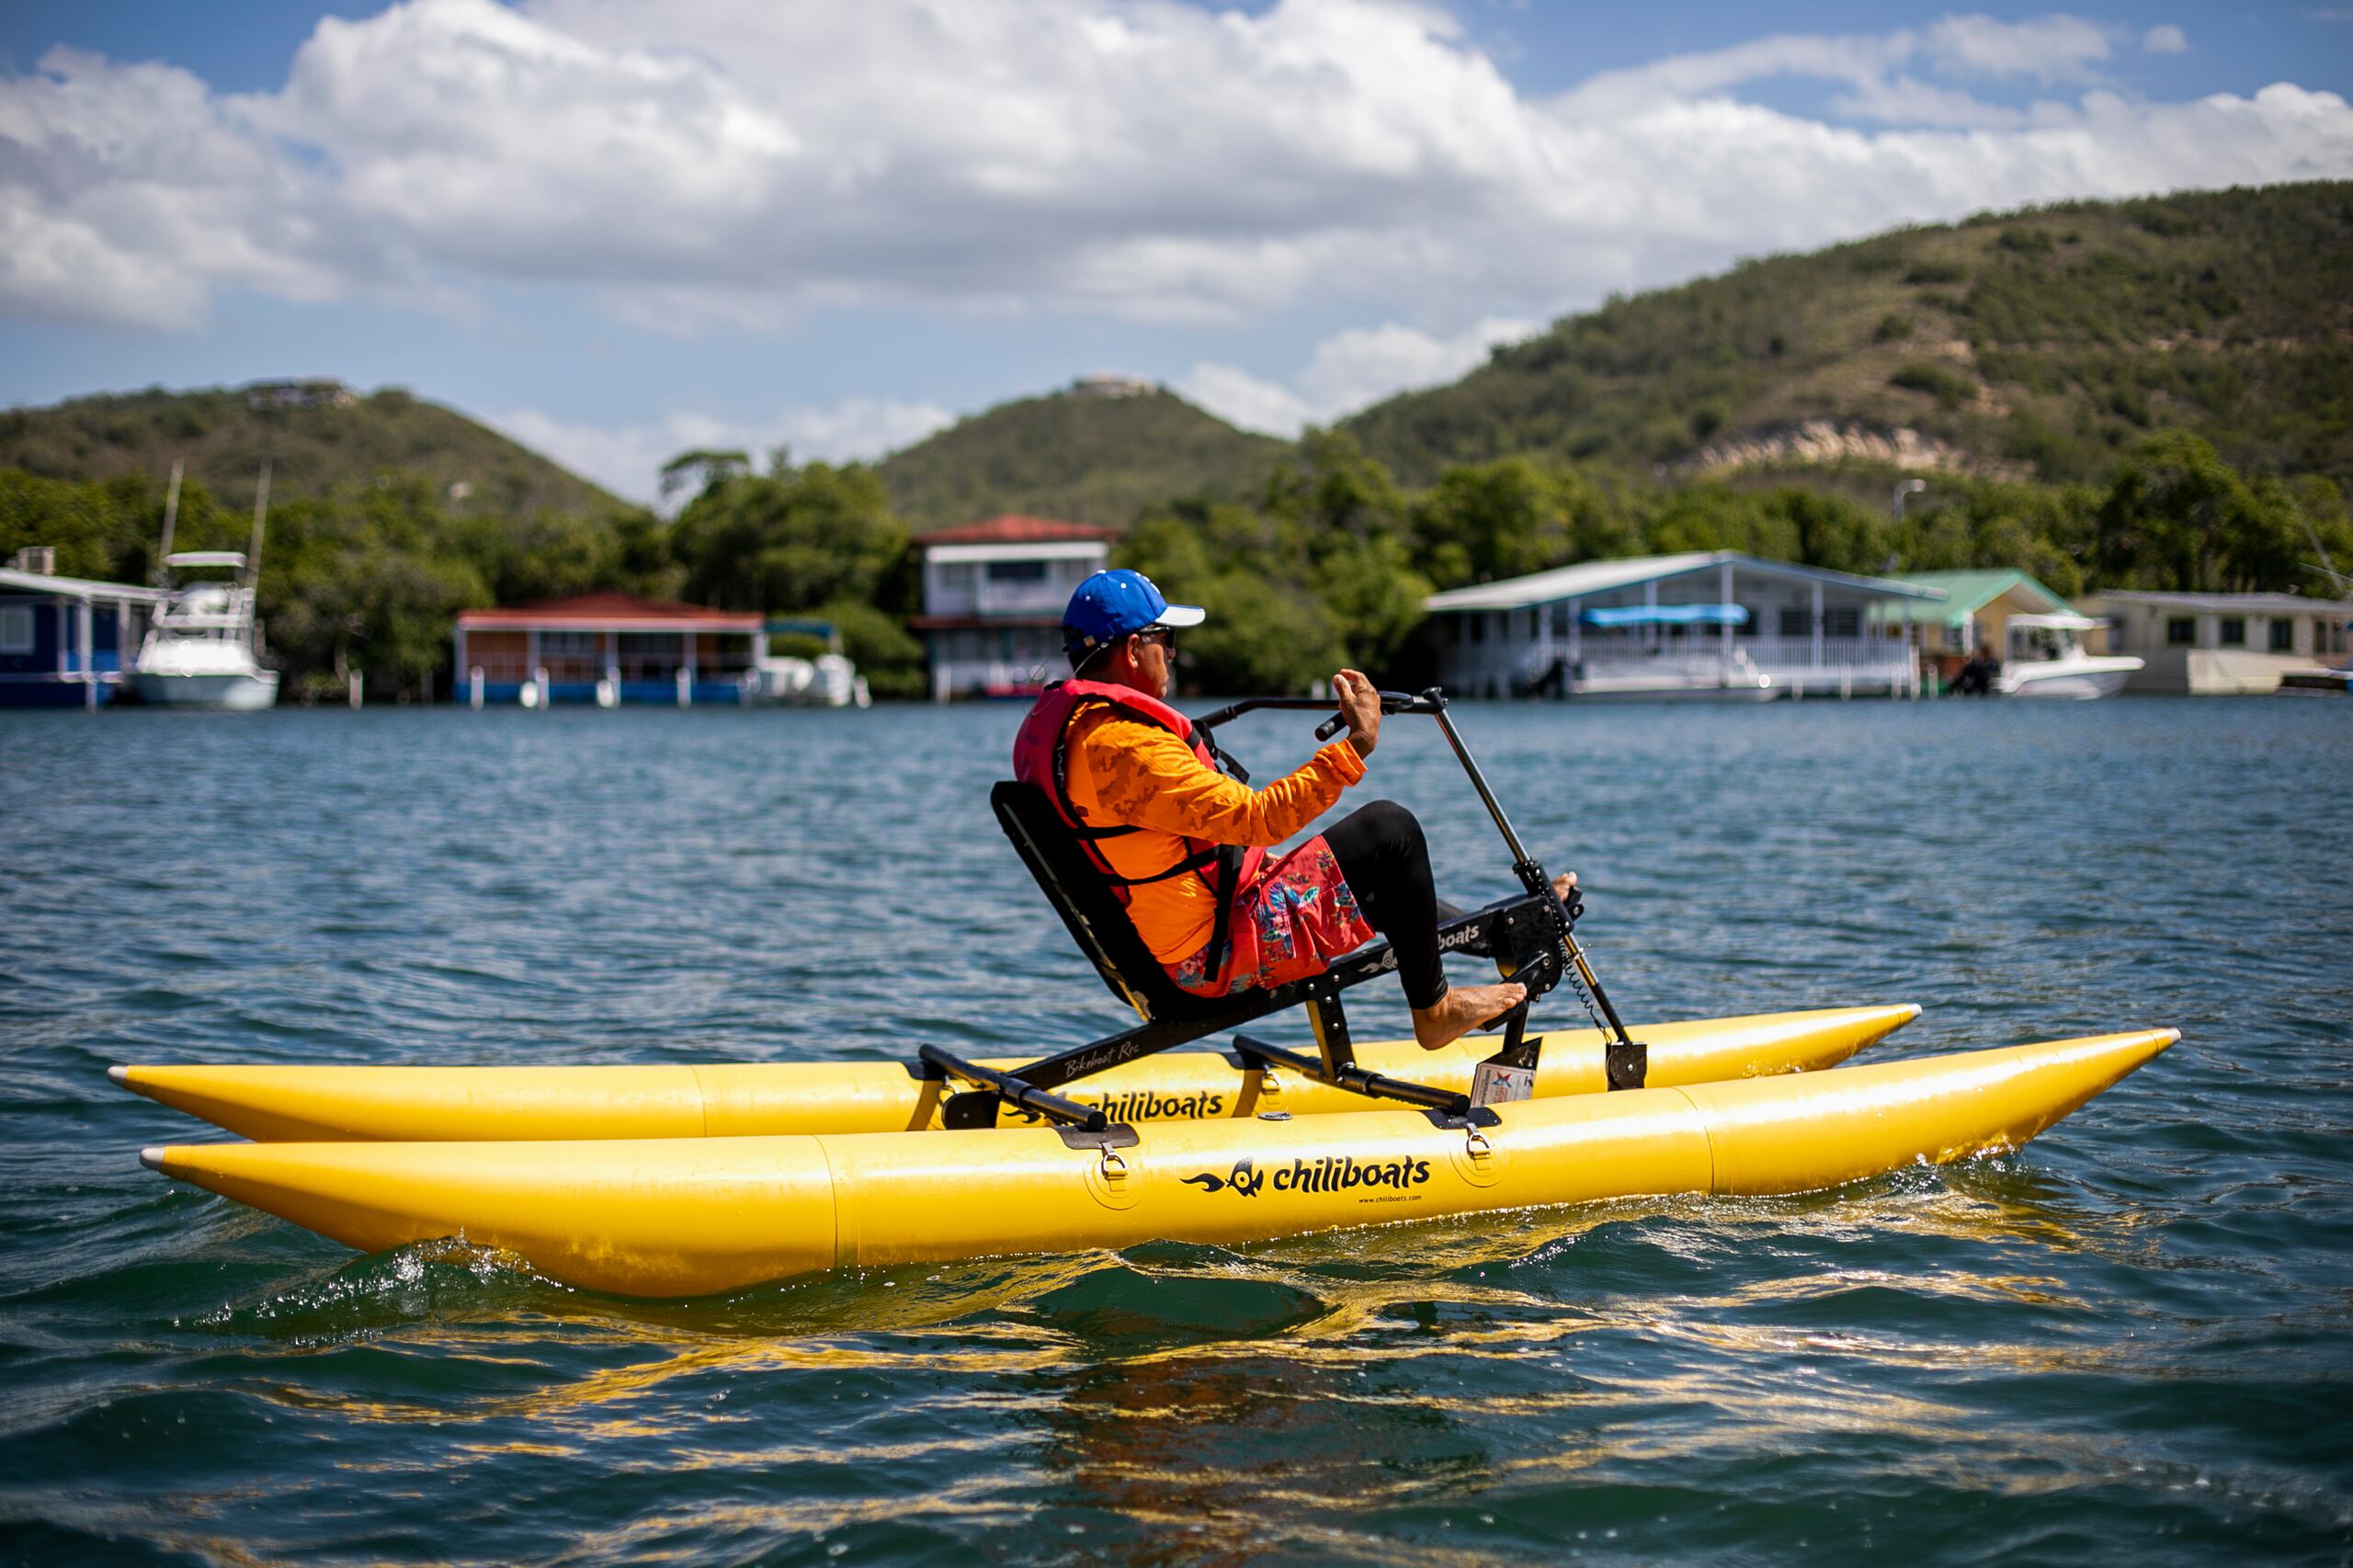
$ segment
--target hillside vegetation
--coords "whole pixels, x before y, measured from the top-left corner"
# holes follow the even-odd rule
[[[396,389],[356,396],[330,383],[302,383],[301,404],[256,407],[253,389],[161,390],[80,398],[51,407],[0,411],[0,463],[47,478],[106,481],[130,475],[167,475],[175,460],[186,462],[188,475],[218,495],[251,495],[261,459],[271,459],[273,494],[290,500],[358,491],[381,480],[423,483],[459,513],[519,517],[545,510],[588,517],[614,511],[623,504],[597,486],[468,417]]]
[[[1143,511],[1176,495],[1233,500],[1256,490],[1289,444],[1237,429],[1160,388],[1139,395],[1108,398],[1064,392],[1008,403],[966,419],[883,460],[878,467],[897,512],[920,533],[1011,511],[1125,528]]]
[[[1449,387],[1398,398],[1293,444],[1242,433],[1160,390],[1108,398],[1068,392],[991,409],[877,465],[752,465],[742,453],[683,453],[672,473],[693,490],[673,523],[618,502],[466,419],[400,393],[256,410],[244,393],[137,394],[0,415],[0,556],[24,543],[56,545],[62,572],[138,582],[148,575],[171,460],[191,460],[179,543],[240,547],[259,456],[278,461],[261,600],[290,696],[329,695],[357,668],[375,694],[447,691],[449,619],[462,608],[611,587],[834,619],[881,694],[922,690],[914,551],[924,529],[1018,510],[1125,528],[1115,555],[1216,613],[1184,642],[1187,686],[1219,691],[1294,689],[1348,664],[1409,685],[1427,658],[1420,604],[1431,590],[1615,555],[1725,548],[1855,573],[2018,566],[2070,597],[2101,587],[2326,593],[2318,561],[2353,562],[2353,184],[2317,184],[2033,211],[1892,233],[1811,256],[1776,258],[1563,322]],[[1893,516],[1890,486],[1927,471],[1929,481]]]
[[[1806,468],[1789,436],[1818,421],[1868,457],[1872,437],[1909,428],[1940,466],[1984,476],[2097,483],[2142,440],[2160,429],[2188,429],[2245,471],[2353,479],[2353,184],[2333,181],[2111,203],[2075,203],[1895,232],[1816,253],[1747,262],[1724,276],[1617,301],[1494,353],[1490,363],[1450,386],[1395,397],[1341,423],[1406,483],[1429,484],[1450,464],[1534,454],[1631,474],[1717,472],[1745,461]]]

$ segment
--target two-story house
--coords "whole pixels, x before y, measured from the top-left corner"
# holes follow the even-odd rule
[[[923,613],[911,623],[925,639],[934,699],[1030,696],[1068,671],[1062,649],[1061,615],[1076,585],[1106,565],[1112,530],[1091,525],[1008,514],[923,537]]]

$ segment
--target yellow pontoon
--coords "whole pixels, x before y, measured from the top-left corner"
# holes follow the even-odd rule
[[[148,1165],[368,1252],[447,1236],[510,1253],[557,1281],[634,1296],[697,1295],[824,1268],[1122,1246],[1154,1237],[1224,1244],[1322,1230],[1657,1193],[1776,1194],[1826,1187],[1916,1162],[1941,1163],[2019,1145],[2173,1043],[2177,1031],[2158,1029],[1742,1081],[1517,1101],[1463,1118],[1408,1109],[1152,1124],[1096,1133],[1067,1128],[578,1142],[228,1143],[146,1149]]]
[[[273,1065],[129,1066],[109,1069],[116,1084],[256,1141],[507,1141],[692,1137],[907,1131],[937,1126],[948,1080],[919,1077],[896,1062],[518,1067]],[[1900,1004],[1699,1020],[1643,1027],[1648,1085],[1665,1086],[1829,1067],[1916,1017],[1917,1006]],[[1365,1108],[1364,1098],[1239,1053],[1188,1051],[1148,1056],[1072,1085],[1068,1098],[1125,1123],[1246,1118],[1279,1109],[1301,1115]],[[1452,1093],[1468,1093],[1476,1063],[1497,1047],[1495,1039],[1468,1039],[1432,1053],[1409,1040],[1358,1046],[1357,1062],[1381,1074]],[[1533,1093],[1540,1098],[1607,1090],[1604,1036],[1590,1028],[1546,1032]],[[1038,1126],[1038,1118],[1006,1107],[1000,1124]]]

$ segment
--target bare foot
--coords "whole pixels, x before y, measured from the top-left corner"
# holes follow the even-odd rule
[[[1416,1041],[1427,1051],[1436,1051],[1519,1005],[1527,996],[1526,987],[1517,983],[1506,983],[1471,987],[1454,986],[1430,1008],[1412,1011]]]

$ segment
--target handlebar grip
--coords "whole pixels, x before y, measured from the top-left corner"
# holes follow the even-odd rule
[[[1445,706],[1435,687],[1419,695],[1386,691],[1379,693],[1380,708],[1382,714],[1438,712]],[[1318,725],[1313,734],[1319,742],[1327,742],[1347,727],[1345,715],[1336,714]]]

